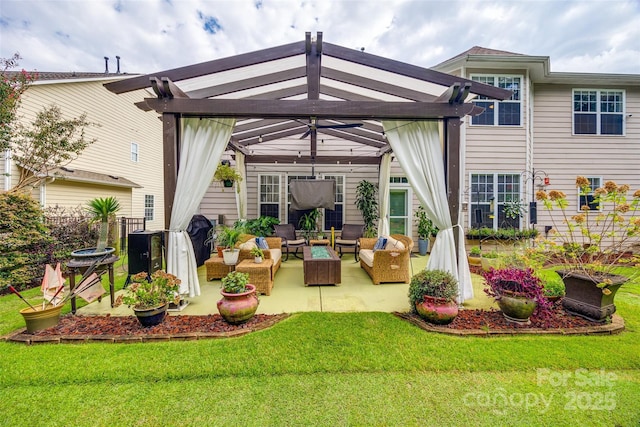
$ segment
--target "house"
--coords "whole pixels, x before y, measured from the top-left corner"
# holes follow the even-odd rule
[[[485,226],[495,228],[511,225],[526,227],[535,216],[529,208],[536,190],[549,184],[549,188],[560,189],[572,198],[576,214],[588,200],[579,200],[574,178],[579,175],[587,177],[595,190],[609,180],[630,185],[632,189],[640,188],[640,83],[640,74],[625,74],[550,72],[550,57],[532,56],[478,47],[473,48],[437,65],[433,69],[511,90],[514,96],[502,102],[478,97],[473,103],[486,109],[483,114],[464,118],[465,163],[463,208],[466,212],[463,224],[468,228]],[[521,200],[529,212],[514,221],[504,216],[505,201]],[[549,217],[538,210],[537,223],[541,232],[550,224]]]
[[[39,111],[53,104],[60,107],[64,117],[77,117],[87,112],[87,121],[99,124],[86,129],[86,139],[97,139],[79,157],[60,169],[53,171],[45,182],[34,190],[34,195],[44,207],[57,206],[72,208],[85,205],[87,201],[96,197],[115,196],[122,206],[118,216],[145,218],[147,229],[162,229],[164,225],[164,204],[161,137],[162,128],[157,117],[139,110],[134,104],[150,94],[145,91],[132,92],[123,96],[116,96],[104,88],[104,83],[130,77],[119,73],[63,73],[39,72],[37,78],[23,95],[18,117],[26,124],[31,123]],[[0,167],[0,188],[8,190],[16,183],[20,165],[11,160],[10,152],[5,152]],[[12,172],[6,176],[5,171]]]

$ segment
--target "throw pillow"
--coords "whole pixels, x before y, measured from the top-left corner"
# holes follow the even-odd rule
[[[383,237],[379,237],[379,238],[374,246],[373,250],[374,252],[381,249],[384,249],[387,243],[387,238]]]
[[[256,237],[255,241],[258,248],[263,249],[269,249],[269,247],[264,237]]]

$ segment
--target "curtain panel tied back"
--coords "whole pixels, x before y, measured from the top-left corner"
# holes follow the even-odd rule
[[[181,280],[180,289],[180,294],[187,294],[191,297],[200,295],[200,289],[197,271],[197,265],[193,248],[190,238],[186,230],[192,217],[196,212],[211,182],[218,165],[225,150],[235,125],[235,119],[214,118],[210,119],[188,118],[182,120],[182,137],[180,147],[180,161],[168,235],[167,252],[167,272],[175,275]]]
[[[428,271],[437,269],[450,272],[459,282],[459,290],[458,303],[473,298],[473,289],[464,244],[465,238],[463,228],[458,224],[452,224],[447,197],[443,151],[439,131],[439,123],[435,121],[383,121],[383,128],[393,152],[406,175],[414,191],[429,217],[439,229],[427,266]],[[459,245],[457,257],[454,236],[454,232],[458,232]]]

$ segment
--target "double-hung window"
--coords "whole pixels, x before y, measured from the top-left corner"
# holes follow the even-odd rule
[[[616,90],[573,89],[573,125],[574,135],[624,135],[623,125],[624,121],[624,91]]]
[[[512,96],[508,99],[503,101],[493,100],[484,96],[478,96],[474,102],[477,106],[484,108],[484,113],[472,117],[472,125],[501,126],[521,126],[521,83],[522,79],[520,76],[492,75],[479,75],[470,77],[474,81],[512,91]]]
[[[259,175],[259,216],[268,216],[279,219],[280,205],[280,175]]]
[[[335,210],[324,209],[324,231],[330,230],[332,226],[337,230],[341,230],[344,222],[344,188],[345,179],[344,175],[324,175],[324,179],[336,180],[335,206]]]
[[[132,142],[130,147],[131,157],[131,161],[135,163],[138,162],[139,152],[139,147],[137,143]]]
[[[470,199],[470,227],[475,228],[487,227],[492,229],[501,228],[513,228],[520,229],[520,218],[519,214],[516,218],[508,218],[505,214],[505,204],[512,202],[519,202],[521,199],[521,174],[495,173],[482,173],[480,174],[471,174]]]
[[[583,193],[578,195],[578,210],[582,212],[584,204],[588,206],[590,211],[594,211],[598,210],[598,204],[594,202],[594,191],[602,186],[602,179],[599,177],[587,177],[591,191],[586,194]]]
[[[150,221],[154,220],[154,206],[155,208],[154,199],[154,195],[145,195],[144,204],[144,213],[145,219]]]

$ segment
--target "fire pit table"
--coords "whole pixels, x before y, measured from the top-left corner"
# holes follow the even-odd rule
[[[324,285],[329,284],[336,285],[341,282],[341,261],[333,249],[327,246],[305,246],[303,249],[303,264],[304,280],[305,286],[312,285]]]

